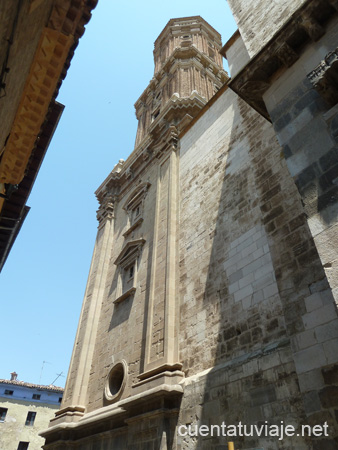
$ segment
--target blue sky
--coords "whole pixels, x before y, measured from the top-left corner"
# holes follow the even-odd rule
[[[1,325],[3,348],[0,367],[0,378],[8,379],[12,371],[18,372],[20,380],[49,385],[62,373],[54,384],[64,386],[75,335],[97,230],[96,211],[98,207],[94,192],[120,158],[126,159],[133,149],[137,125],[133,105],[153,77],[153,43],[170,18],[200,15],[222,34],[224,44],[237,29],[226,0],[214,0],[207,2],[172,0],[168,2],[149,1],[137,2],[117,2],[110,0],[100,0],[77,49],[57,100],[66,105],[64,112],[39,173],[28,203],[31,209],[0,275],[2,304],[1,311]]]

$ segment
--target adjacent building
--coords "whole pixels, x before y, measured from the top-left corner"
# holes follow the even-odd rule
[[[0,161],[0,272],[4,264],[16,237],[30,208],[26,204],[40,167],[63,110],[64,106],[55,100],[62,81],[65,77],[73,55],[80,38],[83,34],[85,25],[91,17],[91,10],[96,6],[97,0],[2,0],[0,6]]]
[[[0,450],[40,450],[45,440],[39,436],[39,432],[47,426],[49,421],[60,406],[62,400],[63,388],[57,387],[52,385],[48,386],[38,385],[17,380],[17,374],[13,372],[10,380],[0,380]]]
[[[337,111],[338,94],[337,73],[338,5],[336,0],[228,0],[240,28],[223,47],[218,32],[198,16],[170,20],[154,44],[155,75],[135,104],[138,126],[135,147],[126,161],[120,160],[95,193],[99,201],[97,238],[61,409],[44,432],[46,450],[67,449],[190,450],[227,448],[227,441],[234,441],[236,449],[334,450],[338,445],[337,410],[338,406],[337,229],[338,181]],[[225,427],[241,424],[266,429],[246,435],[240,429],[227,435]],[[231,78],[223,71],[219,50],[228,59]],[[281,436],[283,424],[292,426],[295,433]]]

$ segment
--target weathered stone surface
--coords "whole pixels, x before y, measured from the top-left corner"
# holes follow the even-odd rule
[[[292,2],[287,2],[280,0],[276,1],[267,8],[266,3],[262,0],[229,0],[229,3],[249,54],[251,58],[271,39],[278,29],[277,27],[281,27],[289,18],[291,14],[304,3],[304,0],[296,0]]]

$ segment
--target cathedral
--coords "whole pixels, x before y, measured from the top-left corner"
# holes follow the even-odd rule
[[[46,438],[45,450],[77,449],[86,450],[217,450],[231,448],[238,450],[332,450],[338,448],[338,257],[338,0],[228,0],[239,29],[223,46],[218,32],[200,16],[171,19],[154,43],[154,76],[135,104],[138,127],[134,149],[126,161],[120,160],[96,191],[98,202],[98,231],[62,405],[42,435]],[[222,56],[228,60],[230,75],[223,70]]]

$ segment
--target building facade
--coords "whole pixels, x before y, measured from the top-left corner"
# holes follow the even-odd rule
[[[62,406],[44,433],[47,449],[213,449],[226,448],[227,442],[235,441],[235,448],[245,450],[338,449],[337,407],[338,403],[337,252],[336,214],[337,165],[336,120],[337,104],[336,48],[338,28],[337,1],[274,1],[268,8],[265,0],[228,1],[240,28],[221,49],[220,35],[199,16],[170,20],[156,41],[154,51],[155,75],[135,105],[139,123],[134,150],[126,161],[120,161],[96,192],[100,205],[98,212],[98,232]],[[218,51],[228,58],[231,79],[224,73]],[[244,434],[238,424],[256,427]],[[282,433],[283,424],[293,428],[294,433]]]
[[[0,380],[0,450],[40,450],[45,440],[39,436],[39,432],[47,426],[49,421],[60,407],[64,389],[54,386],[46,386],[38,385],[17,380],[17,373],[11,373],[11,380]]]

